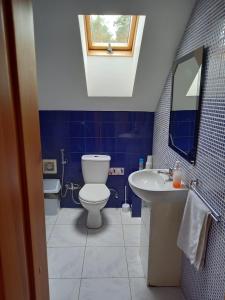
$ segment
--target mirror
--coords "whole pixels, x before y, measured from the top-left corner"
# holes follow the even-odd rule
[[[171,100],[170,122],[169,133],[169,146],[187,160],[194,164],[196,156],[197,148],[200,113],[200,108],[202,84],[203,55],[204,49],[202,47],[176,61],[173,67],[172,95]]]

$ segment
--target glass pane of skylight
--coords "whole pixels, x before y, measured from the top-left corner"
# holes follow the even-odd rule
[[[131,25],[131,18],[133,17],[126,15],[91,15],[90,20],[91,24],[91,28],[92,42],[95,44],[107,43],[116,44],[124,44],[125,46],[128,44]]]

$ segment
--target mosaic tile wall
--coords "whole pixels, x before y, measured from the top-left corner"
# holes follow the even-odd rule
[[[140,157],[146,158],[147,155],[152,153],[153,128],[154,120],[154,113],[148,112],[110,112],[82,111],[40,111],[41,143],[42,141],[42,158],[57,159],[58,163],[58,174],[51,177],[61,177],[61,166],[60,149],[64,147],[66,160],[68,158],[68,163],[65,167],[65,182],[76,182],[83,186],[83,180],[81,168],[81,156],[84,154],[109,154],[111,157],[111,167],[121,167],[125,168],[125,176],[108,176],[107,186],[116,189],[119,195],[118,200],[111,196],[107,204],[108,207],[120,207],[124,201],[124,186],[128,184],[127,178],[130,173],[138,169],[138,163]],[[141,208],[141,202],[128,187],[128,199],[132,205],[132,212],[133,216],[140,216]],[[75,207],[71,199],[70,195],[61,201],[61,207]]]
[[[183,258],[183,265],[182,288],[187,300],[220,300],[224,299],[225,289],[225,0],[200,0],[197,3],[178,49],[176,57],[180,58],[195,49],[204,45],[208,51],[206,62],[205,78],[199,140],[196,165],[194,167],[183,159],[171,149],[168,146],[168,134],[171,88],[171,73],[169,75],[159,102],[155,118],[153,147],[154,163],[154,167],[172,167],[177,159],[181,160],[184,173],[184,178],[187,183],[191,179],[199,178],[200,182],[199,191],[204,197],[222,216],[221,222],[217,224],[213,221],[209,236],[207,251],[206,262],[204,269],[198,272],[190,265],[186,258]]]

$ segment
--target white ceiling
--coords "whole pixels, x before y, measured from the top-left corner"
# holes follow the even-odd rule
[[[119,110],[142,111],[154,111],[155,109],[167,76],[173,61],[175,53],[194,4],[194,0],[115,0],[111,1],[99,0],[33,0],[38,75],[39,97],[40,109],[59,110]],[[87,93],[78,20],[77,14],[133,14],[146,15],[146,20],[135,83],[133,98],[108,98],[88,97]]]

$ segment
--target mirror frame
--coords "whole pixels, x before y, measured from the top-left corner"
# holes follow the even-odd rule
[[[196,161],[198,142],[199,135],[200,119],[201,115],[202,97],[204,81],[205,62],[206,50],[204,47],[200,47],[184,56],[174,62],[172,69],[172,85],[171,89],[170,110],[169,127],[168,144],[170,148],[171,148],[182,157],[189,162],[194,165]],[[198,107],[195,120],[195,124],[194,141],[194,145],[193,147],[195,150],[191,156],[174,145],[171,140],[170,135],[171,130],[172,110],[173,103],[174,83],[174,79],[177,67],[180,64],[195,56],[196,54],[202,56],[202,67],[201,72],[200,85],[199,96],[196,96],[197,100],[197,104],[196,106]]]

